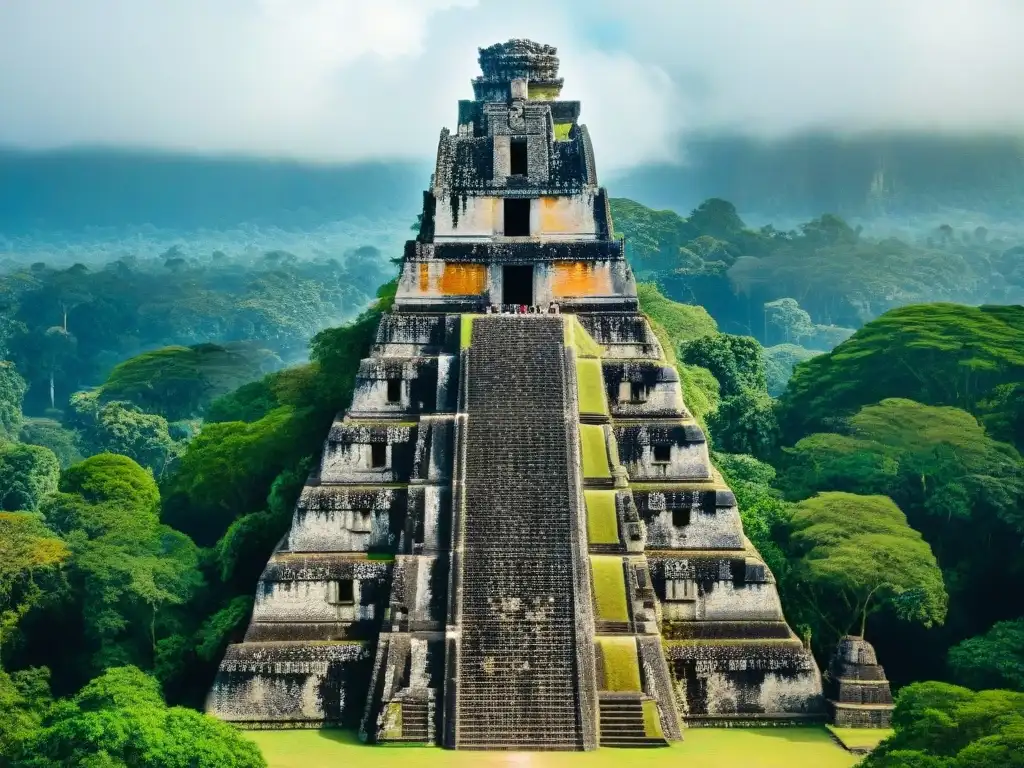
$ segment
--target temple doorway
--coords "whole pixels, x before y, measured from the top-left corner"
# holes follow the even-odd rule
[[[533,302],[533,265],[507,265],[503,267],[502,284],[502,304],[510,304],[531,306]]]

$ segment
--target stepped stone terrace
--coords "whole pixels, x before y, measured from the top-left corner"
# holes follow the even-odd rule
[[[686,407],[677,373],[638,307],[635,280],[612,229],[607,193],[598,184],[593,148],[577,102],[562,100],[556,49],[522,39],[480,49],[481,75],[472,82],[474,99],[459,102],[456,130],[442,130],[419,233],[405,248],[394,309],[382,318],[370,356],[360,364],[351,408],[332,424],[320,461],[296,504],[291,530],[278,545],[260,579],[251,623],[242,642],[228,648],[207,703],[209,713],[249,728],[358,727],[363,739],[378,743],[406,742],[469,749],[589,750],[601,746],[657,746],[681,739],[684,726],[797,722],[824,717],[821,677],[813,659],[785,622],[772,573],[744,535],[735,497],[710,463],[705,434]]]

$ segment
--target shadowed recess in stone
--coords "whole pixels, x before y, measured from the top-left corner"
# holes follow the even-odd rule
[[[576,364],[579,399],[579,410],[581,414],[609,415],[604,390],[602,375],[600,359],[577,359]]]
[[[618,556],[600,555],[590,555],[592,577],[598,621],[627,622],[629,618],[626,596],[622,558]]]
[[[642,692],[635,638],[631,637],[612,637],[604,636],[597,638],[598,647],[600,651],[604,674],[604,684],[601,690],[613,692]]]
[[[615,499],[617,493],[612,490],[586,490],[584,493],[586,502],[588,538],[590,544],[607,545],[614,545],[619,543],[619,538]]]
[[[608,461],[604,430],[600,425],[580,425],[580,432],[584,477],[588,478],[601,479],[611,477]]]

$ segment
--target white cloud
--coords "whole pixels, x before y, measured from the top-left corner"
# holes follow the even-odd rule
[[[677,0],[563,0],[562,4],[535,0],[84,0],[0,0],[0,143],[34,147],[95,143],[340,160],[370,157],[431,157],[441,125],[453,125],[457,99],[470,97],[469,79],[477,74],[476,47],[518,35],[558,45],[569,98],[581,98],[603,170],[675,158],[683,130],[736,130],[768,137],[816,127],[854,131],[893,128],[957,130],[1024,130],[1024,48],[1017,39],[1024,28],[1024,2],[1013,0]]]

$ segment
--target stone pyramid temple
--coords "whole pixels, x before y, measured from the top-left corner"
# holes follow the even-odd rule
[[[459,102],[457,130],[443,129],[418,236],[406,244],[394,309],[383,317],[370,357],[361,362],[351,408],[331,426],[320,462],[296,504],[292,525],[262,573],[245,642],[228,647],[209,697],[208,712],[248,728],[357,727],[368,742],[412,742],[468,749],[588,750],[601,746],[657,746],[682,738],[682,725],[786,723],[824,715],[819,668],[784,619],[772,574],[744,534],[734,496],[710,463],[705,434],[685,406],[679,378],[638,305],[634,276],[612,231],[608,195],[598,184],[593,148],[577,102],[562,100],[556,49],[524,40],[512,40],[480,50],[481,75],[473,81],[474,99]]]

